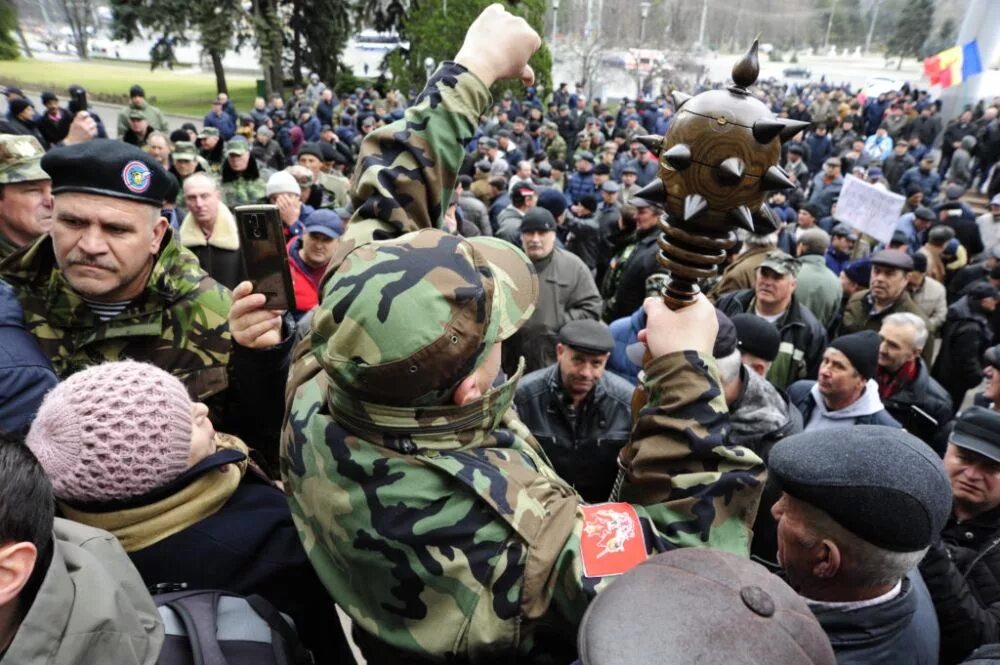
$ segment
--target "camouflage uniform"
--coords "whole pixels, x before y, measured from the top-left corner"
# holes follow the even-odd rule
[[[350,184],[350,180],[338,173],[321,173],[317,184],[330,196],[330,207],[339,208],[346,207],[350,200],[349,196]]]
[[[41,158],[44,154],[44,150],[35,137],[23,135],[0,135],[0,185],[41,180],[50,180],[49,176],[40,166]],[[0,231],[0,260],[1,262],[20,248],[12,242]]]
[[[231,339],[227,319],[231,301],[230,293],[201,270],[195,256],[180,246],[168,231],[142,297],[135,300],[118,316],[103,323],[65,280],[56,263],[51,238],[46,235],[0,264],[0,274],[15,290],[24,310],[25,327],[38,341],[44,353],[49,357],[58,376],[64,378],[90,365],[128,358],[153,364],[169,372],[183,381],[194,399],[203,400],[226,389]]]
[[[568,150],[567,143],[563,137],[557,133],[551,138],[544,142],[543,150],[545,151],[547,158],[550,162],[556,160],[565,160],[567,156]]]
[[[513,281],[505,278],[511,271],[490,263],[473,270],[454,257],[468,256],[468,244],[500,242],[488,237],[465,241],[433,231],[360,248],[373,239],[398,237],[401,232],[440,225],[467,142],[491,99],[485,85],[458,65],[445,62],[402,121],[375,131],[363,145],[354,200],[360,205],[343,238],[313,323],[312,352],[303,344],[289,380],[287,417],[282,437],[282,474],[304,546],[325,587],[353,620],[368,662],[539,662],[545,653],[564,663],[571,661],[577,626],[590,600],[614,578],[604,575],[587,576],[582,548],[597,526],[573,489],[555,474],[537,443],[510,408],[520,373],[464,406],[445,405],[454,380],[470,373],[500,336],[493,328],[495,318],[521,325],[534,306],[513,314],[495,301],[467,325],[489,326],[464,363],[440,361],[450,350],[444,331],[459,320],[440,303],[456,304]],[[606,504],[605,514],[631,510],[642,554],[685,546],[710,546],[746,555],[764,471],[761,461],[747,449],[724,444],[727,412],[712,359],[687,351],[659,358],[648,367],[649,406],[639,415],[634,438],[624,452],[631,474],[622,495],[647,505]],[[391,259],[418,248],[426,254],[419,275],[397,269]],[[419,351],[396,363],[401,348]],[[456,334],[450,344],[467,343]]]

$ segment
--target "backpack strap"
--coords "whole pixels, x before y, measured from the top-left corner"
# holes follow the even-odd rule
[[[187,632],[192,651],[194,665],[229,665],[217,639],[217,617],[219,592],[195,592],[180,594],[164,603],[179,616]]]
[[[272,645],[275,657],[275,662],[279,665],[311,665],[315,662],[312,653],[302,645],[296,633],[281,614],[274,608],[272,604],[262,597],[256,594],[245,596],[245,600],[256,613],[268,624],[272,632]],[[294,661],[289,663],[285,655],[290,652],[293,654]]]

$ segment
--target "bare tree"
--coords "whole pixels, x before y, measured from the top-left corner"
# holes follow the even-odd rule
[[[93,27],[94,8],[91,0],[59,0],[64,11],[72,36],[75,48],[79,57],[84,60],[89,58],[88,46],[89,34]]]
[[[579,81],[583,84],[588,98],[593,97],[595,84],[600,76],[605,47],[603,39],[596,39],[588,43],[582,40],[573,40],[569,45],[570,50],[578,61],[580,66],[580,76]]]

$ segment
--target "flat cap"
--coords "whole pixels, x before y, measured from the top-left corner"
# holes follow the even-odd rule
[[[834,237],[846,237],[856,241],[858,240],[858,236],[854,229],[846,224],[838,223],[832,228],[830,235]]]
[[[1000,412],[979,406],[971,406],[963,412],[956,420],[949,441],[955,445],[965,449],[971,450],[985,456],[994,461],[1000,462]],[[995,354],[996,347],[987,350],[988,355],[992,350]]]
[[[45,152],[41,145],[35,137],[27,135],[0,134],[0,184],[45,180],[50,180],[49,175],[41,168],[41,160]]]
[[[761,269],[767,268],[782,275],[788,275],[797,276],[802,264],[798,259],[791,256],[780,250],[769,251],[759,266]]]
[[[609,193],[617,193],[620,188],[617,182],[612,180],[608,180],[602,184],[602,191]]]
[[[871,264],[881,266],[899,269],[906,271],[913,271],[913,262],[911,257],[905,253],[893,250],[882,250],[871,256]]]
[[[637,168],[632,164],[627,164],[622,168],[621,172],[623,175],[627,173],[634,174],[638,174]]]
[[[596,354],[609,353],[614,347],[614,342],[608,326],[600,321],[586,319],[567,322],[559,331],[558,339],[561,343],[583,353]]]
[[[732,322],[735,327],[738,347],[741,351],[758,357],[766,361],[771,362],[777,357],[781,341],[777,328],[770,322],[753,314],[742,313],[732,317]]]
[[[165,200],[170,184],[165,171],[157,161],[145,152],[136,147],[117,140],[105,139],[95,139],[81,143],[52,149],[41,159],[41,168],[51,176],[53,195],[68,192],[81,192],[137,201],[159,207]]]
[[[638,663],[769,663],[785,665],[834,665],[835,657],[826,634],[804,600],[780,578],[745,557],[706,548],[680,548],[654,556],[630,570],[594,599],[581,621],[577,644],[582,665],[634,665]],[[664,608],[685,608],[664,619]],[[745,659],[738,654],[753,654]]]
[[[933,211],[928,208],[921,206],[916,209],[913,214],[917,218],[927,221],[935,221],[935,216]]]
[[[297,156],[310,155],[315,157],[321,161],[323,160],[323,152],[318,142],[306,142],[301,145]]]
[[[522,219],[520,229],[522,233],[531,232],[540,232],[555,231],[556,227],[556,223],[552,213],[542,207],[536,206],[531,208],[527,211]]]
[[[952,183],[945,187],[945,195],[948,200],[958,200],[965,191],[964,187],[956,183]]]
[[[577,160],[584,160],[594,164],[595,158],[593,153],[585,150],[580,152],[576,156]]]
[[[951,487],[940,458],[928,445],[903,430],[880,426],[859,425],[849,428],[833,428],[796,434],[777,443],[770,452],[769,465],[771,475],[783,491],[824,511],[849,532],[874,545],[894,552],[912,552],[925,548],[937,537],[951,512],[952,498]]]

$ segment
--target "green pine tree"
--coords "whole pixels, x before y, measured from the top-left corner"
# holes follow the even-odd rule
[[[921,57],[924,53],[924,46],[931,33],[935,8],[933,0],[909,0],[900,15],[894,32],[887,45],[887,55],[899,57],[897,69],[901,68],[903,57]]]
[[[15,37],[15,33],[17,29],[17,15],[14,7],[10,0],[0,0],[0,60],[13,60],[19,58],[19,49]]]

